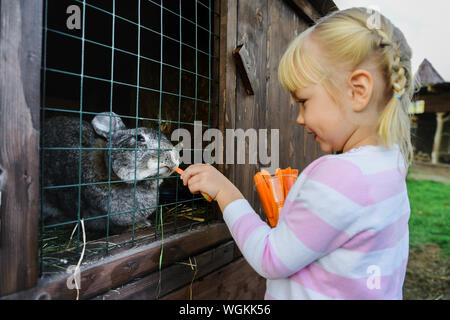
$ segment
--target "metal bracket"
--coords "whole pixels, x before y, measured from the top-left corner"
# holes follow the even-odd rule
[[[233,50],[233,55],[237,68],[237,70],[240,74],[245,88],[248,95],[254,95],[254,92],[252,84],[256,82],[255,81],[252,70],[253,65],[251,61],[249,52],[244,46],[244,44],[241,44]]]

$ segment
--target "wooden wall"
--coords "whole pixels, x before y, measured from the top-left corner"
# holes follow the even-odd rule
[[[294,121],[298,114],[298,106],[290,97],[289,93],[284,90],[278,80],[278,64],[285,49],[293,38],[307,28],[309,23],[321,15],[307,1],[241,0],[221,1],[221,32],[219,105],[219,126],[222,130],[231,129],[279,129],[279,148],[280,152],[279,167],[284,168],[289,166],[302,170],[311,162],[323,154],[310,135]],[[263,299],[265,290],[265,280],[256,273],[242,257],[192,283],[167,295],[162,299],[246,299]],[[241,191],[256,211],[263,215],[258,196],[254,186],[253,177],[259,166],[250,164],[225,164],[219,167]],[[253,84],[254,95],[248,96],[238,73],[231,52],[242,43],[252,56],[252,78],[257,79]],[[305,6],[294,11],[292,6],[298,4]],[[303,14],[298,16],[298,10],[303,10]],[[246,163],[248,162],[248,147],[246,153]],[[309,19],[300,18],[308,15]]]
[[[221,78],[223,84],[220,90],[220,94],[223,119],[219,122],[223,125],[222,129],[240,129],[246,130],[251,128],[260,129],[279,129],[279,167],[284,168],[290,166],[301,170],[322,154],[318,145],[295,121],[298,115],[298,106],[291,98],[288,92],[284,90],[278,80],[278,63],[291,40],[308,27],[308,22],[300,18],[285,1],[260,0],[248,1],[231,0],[222,2],[222,23],[221,42],[222,46],[221,59],[222,63]],[[227,175],[239,188],[255,209],[260,210],[258,196],[254,187],[253,176],[258,170],[258,166],[251,164],[224,165],[224,170]],[[231,53],[239,44],[244,44],[251,57],[253,78],[257,80],[253,84],[254,95],[248,96],[240,77],[237,73]],[[248,149],[246,149],[246,163],[248,163]],[[308,6],[309,10],[314,11],[312,7]],[[319,16],[317,12],[312,17]],[[270,137],[268,146],[270,151]],[[225,26],[224,20],[228,22]]]
[[[39,126],[41,47],[42,1],[1,1],[0,20],[0,296],[34,286],[38,277],[37,257],[39,190]]]

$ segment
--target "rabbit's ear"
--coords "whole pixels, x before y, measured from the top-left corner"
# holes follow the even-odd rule
[[[96,116],[95,116],[91,123],[96,133],[108,139],[110,135],[110,129],[110,123],[112,128],[111,136],[118,130],[122,130],[127,128],[119,116],[113,112],[104,112]]]

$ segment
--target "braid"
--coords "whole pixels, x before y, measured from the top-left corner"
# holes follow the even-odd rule
[[[396,43],[391,40],[385,32],[380,29],[374,29],[376,33],[381,39],[378,45],[379,47],[384,48],[386,47],[390,49],[385,53],[390,55],[388,61],[390,61],[388,67],[388,73],[390,76],[390,83],[394,94],[401,96],[405,93],[406,89],[407,81],[405,69],[402,64],[400,59],[401,55],[400,51]]]
[[[410,126],[407,108],[411,97],[411,81],[409,72],[410,68],[410,53],[401,51],[400,45],[403,35],[396,41],[392,40],[395,36],[396,29],[393,25],[392,34],[392,38],[385,32],[379,28],[373,29],[380,39],[378,47],[382,49],[385,57],[387,71],[389,79],[388,80],[393,93],[378,122],[377,130],[379,135],[388,146],[398,142],[401,151],[405,158],[406,165],[411,163],[413,155],[413,149],[410,137]],[[393,99],[394,96],[400,100]],[[403,63],[402,58],[406,59]]]

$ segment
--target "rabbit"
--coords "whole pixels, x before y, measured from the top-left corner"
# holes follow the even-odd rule
[[[151,224],[147,218],[155,211],[157,191],[164,178],[174,173],[172,168],[179,165],[180,161],[179,153],[165,135],[153,129],[141,127],[129,129],[115,113],[104,112],[94,117],[90,124],[77,118],[59,116],[48,119],[45,123],[45,130],[43,136],[43,145],[48,148],[44,153],[43,174],[44,186],[57,186],[76,185],[72,187],[46,189],[42,212],[44,221],[61,221],[65,218],[73,220],[77,218],[79,198],[78,185],[82,183],[80,195],[80,218],[84,218],[87,228],[103,231],[106,227],[106,218],[89,219],[109,214],[109,227],[111,231],[120,230],[133,224],[133,217],[135,223]],[[62,148],[78,148],[80,144],[80,128],[82,133],[81,138],[81,148],[106,148],[104,149],[82,150],[81,159],[81,182],[79,178],[80,149],[57,149]],[[160,154],[158,171],[158,151]],[[136,151],[136,136],[138,141]],[[110,191],[107,182],[110,181]],[[111,165],[110,176],[108,169]],[[122,180],[126,182],[114,183]]]

